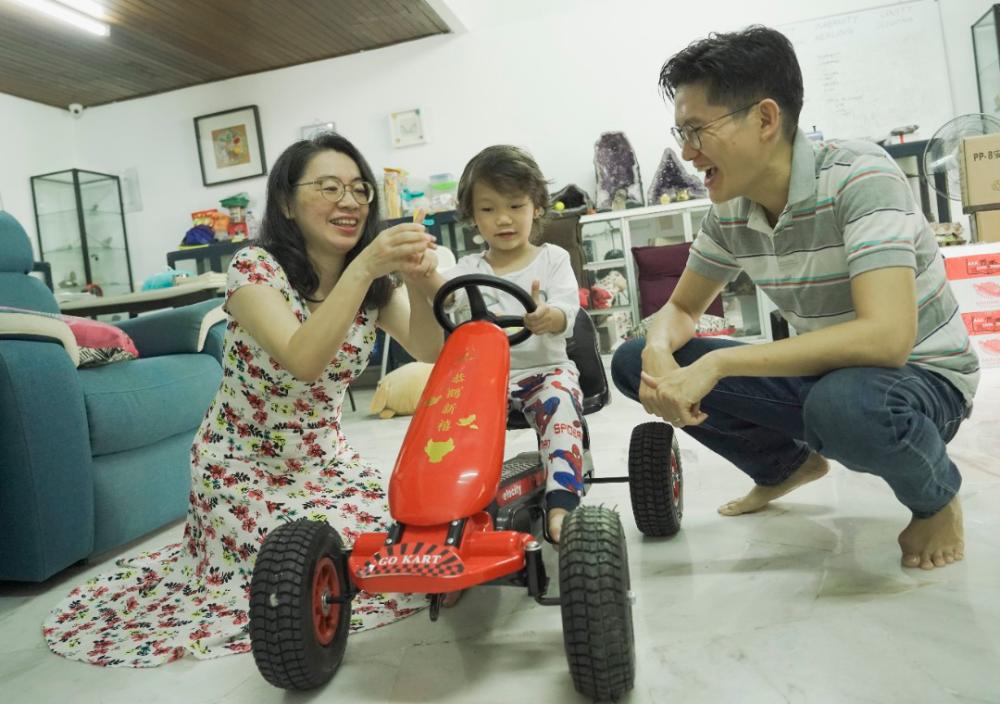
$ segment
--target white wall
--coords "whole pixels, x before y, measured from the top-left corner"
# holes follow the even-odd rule
[[[9,212],[21,223],[30,235],[37,255],[37,240],[29,177],[76,166],[74,122],[69,112],[0,93],[0,208]]]
[[[77,166],[100,171],[138,170],[144,209],[127,217],[136,282],[160,270],[188,227],[190,211],[217,206],[217,200],[242,190],[249,191],[259,210],[263,205],[264,177],[208,188],[202,187],[192,117],[249,104],[258,104],[269,164],[298,136],[300,126],[328,119],[360,146],[377,172],[384,166],[399,166],[420,177],[446,170],[458,174],[467,159],[488,143],[509,142],[530,148],[556,189],[571,181],[593,191],[592,145],[601,131],[624,130],[639,156],[644,180],[648,184],[664,147],[673,145],[668,130],[672,113],[658,95],[657,76],[666,57],[712,30],[731,30],[753,23],[779,25],[830,14],[832,4],[796,0],[717,0],[683,8],[661,0],[492,0],[435,0],[446,4],[466,29],[460,34],[434,37],[366,53],[279,70],[91,109],[76,124]],[[944,0],[942,10],[954,104],[960,113],[978,109],[969,25],[991,4],[985,0]],[[419,106],[425,112],[430,144],[394,150],[389,143],[387,116],[391,111]],[[885,0],[840,0],[838,11],[846,12],[887,4]],[[33,133],[35,142],[45,141],[28,115],[18,126]],[[27,183],[27,164],[17,178]]]

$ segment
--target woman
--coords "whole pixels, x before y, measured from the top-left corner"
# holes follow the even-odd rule
[[[254,561],[268,529],[304,517],[329,521],[350,544],[360,532],[386,528],[387,509],[380,471],[362,462],[340,433],[341,408],[347,385],[364,370],[379,326],[418,359],[432,361],[443,340],[429,305],[426,274],[434,268],[433,239],[419,224],[403,224],[377,232],[378,198],[372,171],[356,148],[340,135],[325,134],[291,145],[276,162],[269,177],[266,209],[259,243],[239,251],[229,267],[225,306],[230,318],[226,333],[222,383],[195,438],[191,453],[192,485],[183,542],[118,563],[118,569],[75,589],[48,617],[43,632],[53,652],[99,665],[149,667],[191,654],[204,659],[248,650],[248,593]],[[360,594],[355,601],[352,631],[374,628],[412,613],[425,602],[416,596]],[[395,288],[389,273],[398,271],[410,286]]]

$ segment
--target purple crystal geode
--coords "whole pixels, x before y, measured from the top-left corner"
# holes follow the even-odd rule
[[[623,132],[606,132],[601,134],[594,147],[594,162],[597,186],[596,208],[600,210],[617,209],[624,207],[638,207],[643,205],[642,184],[638,161],[630,144]]]
[[[661,196],[666,195],[672,200],[677,200],[678,194],[686,190],[689,198],[699,198],[707,196],[707,191],[703,183],[684,168],[680,159],[671,148],[667,147],[664,151],[660,162],[653,179],[647,195],[647,203],[651,205],[660,203]]]

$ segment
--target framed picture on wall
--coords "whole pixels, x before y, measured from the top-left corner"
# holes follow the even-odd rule
[[[267,171],[258,110],[255,104],[193,118],[203,183],[207,186],[230,182],[264,175]]]
[[[393,147],[403,147],[426,143],[426,137],[421,110],[417,108],[390,113],[389,119],[391,139]]]
[[[336,132],[336,124],[332,121],[320,122],[300,127],[300,138],[304,140],[308,140],[313,138],[320,134],[331,132]]]

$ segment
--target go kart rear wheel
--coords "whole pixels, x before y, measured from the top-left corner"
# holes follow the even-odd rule
[[[259,671],[270,684],[280,688],[302,690],[314,688],[326,682],[333,676],[343,659],[351,616],[348,576],[344,573],[343,546],[338,532],[326,523],[303,519],[274,529],[268,535],[257,558],[251,581],[250,610],[251,648]]]
[[[559,555],[560,598],[565,648],[574,687],[582,694],[598,701],[615,700],[633,688],[635,667],[632,601],[626,543],[618,514],[608,508],[581,505],[566,517],[562,530]]]
[[[680,530],[683,513],[683,475],[679,448],[673,427],[663,422],[647,422],[634,427],[631,437],[628,459],[628,468],[631,503],[636,524],[639,530],[647,536],[660,537],[672,536]]]

